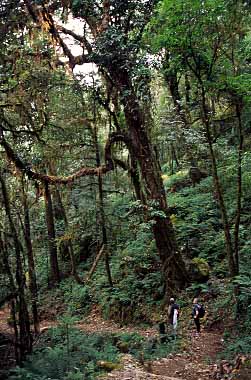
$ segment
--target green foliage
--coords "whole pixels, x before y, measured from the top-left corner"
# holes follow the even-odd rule
[[[60,284],[60,289],[63,295],[63,300],[62,300],[65,304],[67,313],[74,315],[82,315],[89,311],[92,303],[92,297],[90,289],[88,285],[77,284],[73,279],[68,279]]]
[[[215,82],[220,79],[227,78],[226,74],[231,72],[231,64],[225,56],[217,53],[220,48],[223,44],[228,48],[230,43],[227,38],[232,32],[239,33],[235,28],[242,22],[245,17],[245,5],[243,6],[239,3],[231,7],[229,2],[224,0],[216,1],[209,0],[202,3],[200,0],[186,0],[188,1],[179,0],[174,3],[172,0],[165,0],[160,3],[157,15],[152,21],[150,27],[151,33],[155,33],[155,38],[151,38],[151,44],[156,50],[167,47],[172,56],[170,63],[166,69],[171,71],[179,65],[179,70],[185,69],[187,65],[193,74],[194,74],[199,67],[199,74],[202,78],[205,74],[207,84],[209,87]],[[218,65],[215,64],[217,60]]]
[[[137,334],[98,334],[86,335],[72,328],[69,328],[67,337],[65,327],[69,322],[65,319],[62,327],[51,329],[41,337],[40,345],[24,364],[22,368],[17,368],[12,371],[11,380],[24,380],[28,379],[45,380],[77,380],[82,379],[89,380],[94,379],[106,370],[110,370],[115,368],[118,362],[119,356],[119,351],[130,353],[138,359],[148,360],[163,357],[177,349],[179,344],[178,341],[161,344],[157,338],[153,340],[149,340]]]
[[[181,170],[183,171],[179,171],[172,175],[163,174],[162,178],[166,189],[169,190],[173,187],[174,184],[177,184],[177,182],[182,181],[188,179],[188,170]],[[166,172],[167,166],[165,165],[163,165],[162,169],[165,174]]]
[[[248,336],[245,336],[237,337],[234,342],[229,343],[229,341],[228,341],[226,350],[224,352],[224,357],[232,358],[232,359],[238,354],[250,354],[251,352],[251,338],[248,334]]]
[[[108,288],[104,288],[104,278],[97,273],[95,277],[95,282],[96,294],[98,294],[98,302],[102,305],[105,316],[114,318],[125,322],[134,321],[143,321],[149,318],[151,313],[151,307],[157,300],[161,298],[162,280],[159,270],[159,260],[156,252],[156,248],[152,238],[151,223],[139,223],[134,213],[131,217],[129,229],[132,237],[134,235],[134,240],[131,239],[121,245],[111,259],[114,287],[112,290]]]
[[[46,379],[50,378],[55,379],[59,379],[64,378],[64,375],[67,371],[69,363],[69,357],[68,359],[66,348],[58,346],[53,348],[48,348],[43,351],[42,355],[39,353],[34,354],[31,361],[27,363],[21,371],[17,370],[17,376],[13,375],[13,379],[25,379],[27,374],[32,373],[34,374],[35,378],[40,376]]]
[[[95,275],[95,297],[102,308],[103,314],[106,318],[112,318],[123,323],[150,321],[152,312],[153,305],[158,304],[158,300],[162,298],[162,281],[160,273],[154,266],[151,258],[141,259],[138,257],[128,255],[128,251],[124,251],[119,257],[120,261],[113,262],[113,269],[114,288],[110,289],[104,286],[107,281],[103,276]]]
[[[43,336],[40,346],[24,364],[23,368],[13,370],[14,374],[10,378],[13,380],[22,380],[32,378],[47,380],[51,379],[56,380],[68,380],[73,373],[73,379],[79,379],[81,375],[83,379],[93,379],[103,371],[97,366],[97,362],[103,360],[114,362],[118,361],[118,349],[112,343],[111,339],[98,335],[88,336],[70,327],[67,336],[64,323],[64,328],[60,327],[56,329],[51,329],[48,334]]]
[[[136,334],[124,334],[119,336],[118,347],[124,347],[126,344],[127,352],[134,356],[139,360],[143,360],[145,361],[150,360],[154,360],[158,358],[165,357],[171,352],[175,352],[179,348],[180,340],[173,340],[171,336],[167,337],[167,341],[165,343],[161,343],[157,337],[153,338],[149,338],[147,339],[135,333]]]
[[[204,294],[208,293],[209,289],[209,288],[208,284],[206,284],[202,283],[202,284],[195,283],[193,284],[186,289],[187,292],[193,294],[191,295],[197,294],[201,294],[206,293]]]
[[[251,316],[251,277],[249,272],[244,272],[237,276],[236,276],[233,282],[233,284],[237,287],[239,292],[238,297],[239,308],[242,310],[246,310],[248,318]]]
[[[93,305],[98,303],[101,307],[104,318],[113,318],[121,323],[150,321],[154,305],[158,310],[163,293],[163,282],[161,274],[159,270],[160,262],[152,235],[152,222],[140,222],[138,213],[142,211],[142,206],[136,202],[130,205],[130,222],[125,222],[125,226],[121,225],[124,234],[120,233],[117,249],[110,258],[110,262],[114,287],[111,289],[108,283],[103,260],[99,263],[91,281],[87,284],[79,285],[72,278],[66,279],[60,283],[58,289],[45,294],[43,303],[47,306],[49,301],[54,307],[58,305],[58,311],[65,309],[70,315],[79,317],[88,313]],[[123,208],[120,204],[121,200],[116,203],[116,213],[128,214],[128,205],[123,203]],[[88,273],[92,259],[84,267],[87,271],[81,273],[81,277],[85,278]],[[154,214],[159,211],[152,206],[152,211]]]
[[[233,282],[229,287],[228,294],[225,298],[225,302],[219,305],[229,312],[228,316],[230,315],[234,321],[233,327],[231,330],[227,330],[225,336],[226,340],[225,345],[225,349],[222,356],[233,358],[238,354],[251,354],[251,341],[250,337],[251,329],[251,294],[250,289],[251,281],[250,272],[244,272],[236,277]],[[236,302],[233,302],[233,295],[234,295]],[[229,305],[231,308],[229,311]]]
[[[108,283],[103,259],[99,262],[93,277],[87,287],[86,285],[80,286],[69,280],[61,282],[60,288],[64,294],[64,298],[66,306],[73,314],[86,313],[92,304],[100,304],[103,315],[107,318],[113,318],[121,322],[126,323],[134,321],[143,321],[151,319],[152,306],[158,304],[163,294],[163,284],[161,274],[159,268],[160,263],[152,233],[152,220],[147,221],[143,220],[144,214],[144,208],[140,202],[132,202],[129,194],[126,194],[122,197],[111,193],[108,197],[110,204],[110,212],[112,213],[111,226],[116,232],[111,242],[110,249],[112,253],[110,256],[110,262],[114,287],[111,289]],[[80,277],[85,278],[92,264],[93,257],[91,257],[85,264],[80,266],[87,272],[82,273]],[[152,218],[156,213],[160,214],[157,208],[152,203],[151,208]]]
[[[172,219],[177,232],[178,239],[185,254],[192,258],[197,257],[204,258],[212,267],[214,273],[220,276],[224,276],[227,272],[227,268],[226,263],[223,259],[225,254],[224,237],[221,220],[221,216],[217,201],[212,191],[213,186],[212,177],[209,176],[194,187],[191,186],[179,189],[173,192],[169,191],[186,178],[186,172],[179,172],[171,176],[163,175],[165,186],[168,192],[169,206],[173,214]],[[233,199],[236,199],[236,187],[235,183],[236,175],[235,161],[236,159],[235,152],[227,147],[219,141],[219,148],[224,156],[222,156],[222,164],[219,168],[219,173],[225,194],[225,199],[230,217],[234,219],[236,209],[236,205]],[[249,214],[245,212],[244,207],[242,222],[240,227],[241,253],[241,261],[245,267],[247,263],[248,259],[250,224]],[[243,201],[246,206],[248,204],[249,194],[248,188],[251,184],[250,167],[250,155],[245,153],[243,163]]]
[[[208,279],[210,271],[209,265],[208,264],[206,260],[202,258],[193,258],[192,261],[193,267],[194,273],[195,271],[196,276],[201,277],[205,279]]]
[[[212,184],[212,178],[208,177],[195,187],[187,187],[177,192],[169,193],[169,207],[174,211],[174,215],[172,219],[177,232],[178,239],[182,247],[185,254],[194,257],[201,257],[211,263],[219,258],[221,253],[224,249],[224,239],[222,234],[219,210],[215,201],[212,196],[211,188]],[[172,180],[172,175],[167,183],[167,186],[174,186],[176,182]],[[178,181],[180,176],[175,175]]]

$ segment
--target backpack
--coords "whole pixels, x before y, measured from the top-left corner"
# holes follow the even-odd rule
[[[199,314],[199,318],[203,318],[205,315],[205,309],[203,305],[197,304]]]

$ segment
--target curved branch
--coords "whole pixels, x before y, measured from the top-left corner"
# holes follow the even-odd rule
[[[71,183],[77,179],[86,176],[95,176],[104,174],[114,169],[114,162],[112,158],[112,152],[111,152],[113,144],[117,142],[124,142],[128,145],[128,140],[127,136],[123,133],[112,133],[109,137],[106,144],[105,149],[105,160],[106,164],[99,167],[94,168],[88,167],[83,167],[74,173],[68,176],[54,176],[48,175],[34,171],[29,164],[26,164],[14,151],[7,141],[5,140],[2,127],[0,127],[0,145],[4,147],[7,157],[15,164],[16,168],[27,175],[29,179],[35,179],[42,182],[53,184],[66,184]]]
[[[43,128],[43,126],[33,130],[27,129],[22,129],[16,130],[14,126],[2,115],[1,114],[0,119],[2,123],[1,127],[3,131],[10,132],[14,137],[19,135],[20,134],[26,134],[31,136],[35,136],[37,140],[43,143],[43,144],[45,143],[41,138],[39,134],[42,132]]]
[[[64,26],[56,24],[55,26],[59,32],[64,33],[62,34],[68,35],[74,38],[75,40],[80,42],[87,50],[90,55],[92,52],[92,47],[91,45],[85,37],[84,35],[82,36],[79,35],[73,31],[64,27]]]

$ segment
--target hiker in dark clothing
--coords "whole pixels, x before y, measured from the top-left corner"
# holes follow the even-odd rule
[[[200,305],[198,304],[198,300],[196,297],[193,301],[193,305],[192,316],[193,317],[196,328],[198,335],[200,332],[200,322],[199,309]]]
[[[179,305],[175,303],[175,302],[174,298],[170,298],[170,301],[168,311],[169,324],[172,326],[172,332],[175,337],[176,335],[176,331],[178,322],[179,312]]]

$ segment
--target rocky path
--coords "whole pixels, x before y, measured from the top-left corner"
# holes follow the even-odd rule
[[[215,333],[202,332],[201,336],[199,337],[192,336],[188,337],[187,346],[181,354],[170,354],[167,358],[163,358],[152,362],[140,363],[129,355],[124,355],[122,361],[123,369],[114,371],[101,379],[106,380],[146,380],[144,379],[153,380],[207,380],[213,378],[216,356],[218,352],[222,349],[222,339],[219,334]]]

